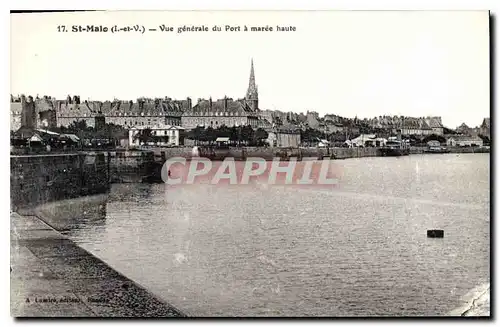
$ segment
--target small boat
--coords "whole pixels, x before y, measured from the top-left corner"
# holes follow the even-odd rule
[[[382,156],[402,156],[409,155],[410,153],[409,148],[405,146],[404,146],[402,142],[397,140],[390,140],[392,141],[387,141],[385,146],[379,149]]]

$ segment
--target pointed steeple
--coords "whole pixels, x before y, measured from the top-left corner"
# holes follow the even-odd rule
[[[255,75],[254,70],[253,57],[251,60],[251,69],[249,81],[249,84],[246,97],[247,100],[258,100],[258,92],[257,87],[255,81]]]

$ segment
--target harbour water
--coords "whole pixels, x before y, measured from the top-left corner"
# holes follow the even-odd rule
[[[365,158],[336,161],[341,173],[340,184],[332,190],[283,186],[231,186],[195,185],[169,190],[165,184],[115,184],[106,199],[83,198],[53,205],[63,207],[51,223],[62,227],[70,238],[117,270],[191,316],[376,316],[445,315],[469,301],[463,298],[473,289],[490,281],[490,179],[489,154],[445,154],[441,155],[413,155],[405,157]],[[444,239],[426,238],[426,229],[444,229]]]

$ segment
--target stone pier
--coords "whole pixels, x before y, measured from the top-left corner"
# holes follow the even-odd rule
[[[157,299],[154,295],[116,271],[34,216],[26,216],[11,212],[11,241],[10,245],[11,259],[11,302],[11,316],[20,318],[26,317],[185,317],[179,310]]]

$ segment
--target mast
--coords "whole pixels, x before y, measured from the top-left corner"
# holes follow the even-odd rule
[[[403,146],[402,139],[402,133],[404,126],[404,116],[402,119],[400,128],[398,134],[398,140],[401,148]]]

